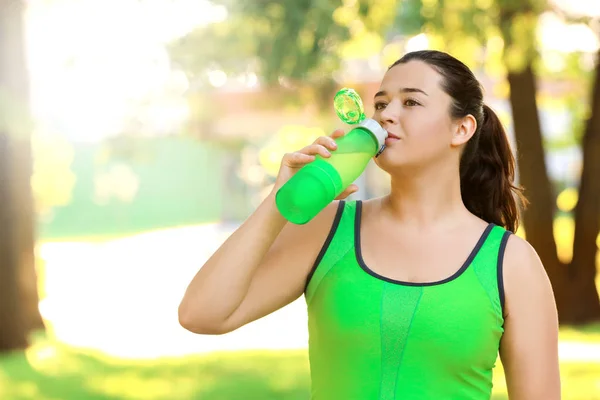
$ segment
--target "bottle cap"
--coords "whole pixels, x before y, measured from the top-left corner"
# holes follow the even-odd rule
[[[348,124],[357,124],[363,121],[366,117],[364,112],[364,108],[362,100],[358,93],[354,89],[348,88],[343,88],[337,92],[334,98],[334,108],[339,118],[344,122]]]
[[[334,108],[339,118],[344,122],[348,124],[357,124],[363,127],[370,132],[371,132],[378,142],[378,150],[376,157],[380,155],[385,148],[385,140],[389,134],[381,126],[378,122],[372,119],[367,119],[364,112],[364,108],[362,100],[358,93],[354,89],[348,88],[343,88],[337,92],[334,98]]]
[[[378,122],[372,119],[364,119],[359,125],[365,128],[371,132],[376,138],[378,142],[380,148],[385,145],[385,141],[388,136],[387,130],[384,130]]]

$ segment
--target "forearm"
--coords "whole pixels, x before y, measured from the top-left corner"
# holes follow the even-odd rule
[[[232,234],[204,265],[192,280],[187,289],[179,308],[179,316],[181,324],[191,331],[204,330],[217,330],[240,305],[247,293],[254,274],[266,254],[287,222],[281,215],[276,207],[273,194],[270,194],[249,218]]]

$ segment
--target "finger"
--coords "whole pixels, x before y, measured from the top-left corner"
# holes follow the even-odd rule
[[[335,198],[338,200],[342,200],[346,198],[352,194],[358,191],[358,186],[354,184],[353,184],[349,186],[340,194],[340,195]]]
[[[337,144],[333,138],[331,137],[330,137],[323,136],[318,138],[315,142],[315,144],[319,144],[323,146],[329,150],[333,150],[337,149]]]
[[[312,155],[316,155],[318,154],[326,158],[330,157],[332,155],[329,151],[324,145],[320,144],[313,144],[306,147],[300,151],[302,153]]]
[[[297,168],[307,164],[315,160],[315,156],[313,155],[303,153],[299,152],[295,152],[293,153],[289,153],[285,154],[281,162],[289,167]]]
[[[341,137],[345,135],[345,131],[342,129],[337,129],[329,136],[334,139]]]

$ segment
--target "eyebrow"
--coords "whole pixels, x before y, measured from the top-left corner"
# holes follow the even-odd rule
[[[417,88],[403,88],[399,89],[400,94],[401,93],[414,93],[416,92],[421,93],[427,96],[428,96],[428,94],[422,90]],[[374,97],[384,96],[388,94],[387,93],[386,91],[380,91],[376,93]]]

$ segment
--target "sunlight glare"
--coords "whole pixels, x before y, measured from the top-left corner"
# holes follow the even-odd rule
[[[557,254],[560,261],[567,264],[571,261],[573,254],[573,238],[575,227],[574,221],[571,217],[563,216],[557,216],[553,222],[553,230],[557,248]]]
[[[227,10],[221,6],[217,7],[204,0],[160,0],[145,2],[134,0],[66,0],[58,2],[30,2],[26,11],[28,59],[31,79],[31,101],[33,114],[38,120],[72,139],[82,141],[95,141],[123,132],[127,119],[142,114],[156,115],[154,108],[164,108],[165,104],[176,104],[160,116],[158,121],[148,117],[145,124],[162,132],[166,129],[172,131],[178,129],[188,114],[182,110],[188,106],[183,95],[188,83],[182,81],[181,72],[172,71],[165,44],[203,24],[227,18]]]
[[[580,51],[590,53],[597,51],[600,46],[600,40],[590,27],[584,24],[565,24],[559,17],[552,13],[548,12],[541,15],[538,33],[539,39],[544,50],[553,50],[568,53]]]
[[[408,40],[405,47],[406,52],[410,52],[415,51],[424,50],[429,48],[429,40],[426,34],[422,33],[415,36]]]
[[[196,335],[185,330],[178,324],[177,307],[188,283],[205,261],[231,233],[234,227],[217,224],[204,225],[160,230],[112,240],[91,243],[61,242],[40,244],[39,253],[45,269],[45,284],[42,290],[47,296],[40,302],[40,311],[53,335],[58,341],[80,349],[93,349],[105,355],[130,359],[146,359],[164,356],[176,356],[220,350],[251,349],[306,348],[307,342],[305,299],[299,299],[285,308],[227,335],[217,336]]]
[[[600,1],[590,0],[550,0],[555,4],[562,9],[571,14],[589,16],[600,16]]]
[[[220,70],[213,70],[208,73],[208,78],[211,85],[218,88],[224,86],[227,82],[228,77],[227,76],[225,72]]]
[[[574,188],[567,188],[558,195],[556,200],[557,206],[561,211],[565,212],[569,212],[573,210],[577,204],[578,200],[578,190]]]

